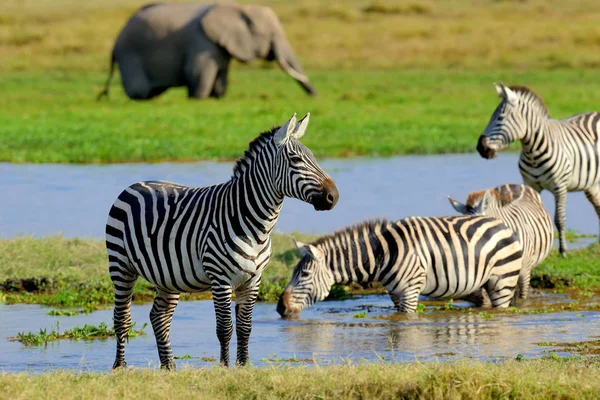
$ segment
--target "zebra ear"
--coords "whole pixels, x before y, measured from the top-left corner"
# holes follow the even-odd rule
[[[310,117],[310,113],[307,113],[306,116],[301,119],[296,125],[296,127],[293,136],[297,139],[301,138],[304,135],[308,125]]]
[[[503,84],[501,82],[500,85],[499,85],[494,82],[495,83],[493,83],[498,96],[498,97],[503,98],[504,98],[504,93],[502,88]]]
[[[515,106],[518,104],[518,97],[516,93],[514,91],[507,87],[501,82],[499,86],[501,92],[500,96],[507,101],[510,105]],[[498,88],[497,86],[497,90],[498,92]]]
[[[296,128],[296,113],[294,113],[292,117],[283,125],[277,131],[274,136],[274,141],[277,146],[281,145],[286,139],[290,137]]]
[[[459,213],[465,215],[465,214],[469,214],[466,209],[466,206],[462,203],[459,202],[448,196],[448,199],[455,210]]]
[[[324,256],[323,255],[322,251],[315,246],[310,244],[305,244],[296,240],[292,238],[292,239],[298,250],[302,258],[303,257],[307,255],[314,259],[320,259]]]

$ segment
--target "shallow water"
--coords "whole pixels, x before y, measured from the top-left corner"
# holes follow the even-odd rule
[[[477,309],[472,312],[442,311],[409,316],[394,314],[389,296],[377,295],[342,301],[322,302],[302,313],[300,320],[281,320],[275,310],[275,304],[261,303],[256,304],[250,347],[251,362],[259,366],[291,359],[308,364],[325,364],[342,362],[346,359],[375,361],[383,359],[400,362],[419,360],[449,360],[469,358],[492,360],[516,357],[519,353],[526,357],[538,357],[554,347],[543,347],[536,344],[542,342],[569,342],[590,340],[600,335],[600,312],[566,312],[528,315],[494,314],[494,318],[482,318]],[[115,339],[88,341],[61,341],[42,346],[27,347],[7,339],[19,332],[37,331],[41,328],[52,328],[60,320],[60,330],[89,323],[112,322],[112,313],[108,310],[72,317],[52,317],[47,315],[48,309],[35,305],[0,305],[0,371],[15,372],[30,370],[40,372],[56,368],[99,371],[109,371],[114,360]],[[180,302],[175,313],[172,329],[172,343],[175,356],[189,355],[196,358],[177,361],[178,366],[188,365],[197,366],[216,364],[219,356],[212,301],[208,301]],[[152,329],[147,328],[147,335],[130,339],[126,349],[127,365],[138,367],[157,367],[158,357]],[[545,294],[542,298],[538,291],[530,301],[533,306],[569,301],[562,295]],[[138,327],[149,321],[150,305],[133,306],[132,316]],[[366,318],[355,318],[355,313],[366,312]],[[230,353],[235,354],[235,333]],[[469,304],[457,302],[457,307]]]
[[[455,214],[446,197],[450,195],[459,200],[464,200],[468,192],[497,186],[506,183],[522,183],[517,166],[518,154],[504,153],[494,160],[484,160],[477,154],[397,157],[381,159],[364,158],[322,160],[321,165],[335,180],[340,193],[339,203],[333,211],[315,212],[311,206],[294,199],[287,199],[276,227],[280,232],[327,233],[368,218],[383,217],[394,219],[415,215],[430,216]],[[107,213],[115,198],[127,185],[141,180],[160,179],[198,186],[223,182],[231,176],[232,163],[200,162],[185,164],[58,165],[32,165],[0,164],[0,236],[11,237],[20,234],[44,235],[60,233],[68,237],[84,237],[103,238]],[[582,192],[568,194],[567,227],[579,232],[597,234],[599,223],[594,211]],[[552,216],[554,212],[553,196],[548,192],[543,192],[543,201]]]

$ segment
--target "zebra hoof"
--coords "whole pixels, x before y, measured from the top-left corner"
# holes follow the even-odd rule
[[[120,369],[125,369],[127,364],[125,361],[115,361],[112,368],[113,370]]]
[[[161,365],[161,369],[164,370],[171,371],[175,371],[176,369],[176,365],[174,361],[169,361],[168,363],[162,364]]]
[[[568,258],[567,257],[567,254],[565,250],[561,250],[560,253],[561,257],[564,259]]]

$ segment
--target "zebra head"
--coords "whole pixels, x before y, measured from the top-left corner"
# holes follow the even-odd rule
[[[497,151],[501,150],[513,142],[519,140],[524,136],[526,128],[526,121],[520,110],[520,96],[514,91],[500,83],[499,85],[494,84],[497,92],[502,101],[495,110],[487,126],[479,139],[477,146],[477,150],[482,157],[488,159],[495,158]]]
[[[488,210],[494,202],[493,196],[491,190],[483,190],[485,191],[474,192],[469,194],[467,198],[466,204],[459,202],[448,196],[449,201],[455,210],[459,213],[465,215],[485,215]]]
[[[336,185],[328,175],[318,164],[311,151],[298,140],[304,135],[310,118],[310,112],[303,118],[296,123],[296,114],[274,133],[273,140],[277,148],[274,165],[274,184],[276,189],[285,196],[296,198],[313,205],[316,210],[331,210],[337,203],[339,195]]]
[[[325,255],[322,249],[315,245],[298,242],[294,241],[299,251],[302,258],[296,266],[294,270],[290,281],[281,295],[277,307],[278,313],[284,318],[296,317],[301,311],[316,302],[325,299],[329,293],[334,282],[333,274],[327,266]]]

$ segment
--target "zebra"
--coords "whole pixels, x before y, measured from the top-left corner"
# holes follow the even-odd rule
[[[392,222],[384,220],[368,221],[324,237],[310,244],[296,243],[301,259],[295,267],[291,279],[278,300],[277,311],[283,318],[294,317],[305,308],[325,298],[334,284],[380,282],[388,292],[398,311],[410,313],[416,311],[419,294],[424,294],[436,298],[447,298],[462,297],[477,291],[485,285],[493,306],[501,308],[507,308],[512,300],[522,265],[522,251],[520,243],[512,231],[498,219],[484,216],[448,216],[444,217],[411,217]]]
[[[449,201],[456,211],[464,215],[485,215],[500,219],[514,232],[521,242],[523,253],[523,264],[518,283],[519,298],[526,299],[528,295],[531,270],[542,262],[548,255],[552,248],[554,236],[552,221],[542,202],[541,196],[534,190],[526,185],[514,184],[506,184],[498,187],[469,193],[465,205],[449,197]]]
[[[567,247],[565,233],[567,192],[584,191],[600,219],[600,149],[599,130],[600,114],[596,112],[577,114],[562,120],[551,119],[542,98],[526,86],[507,86],[495,85],[498,94],[502,100],[494,112],[487,126],[478,140],[477,150],[484,159],[495,158],[497,151],[520,139],[522,147],[519,162],[519,169],[525,184],[540,192],[545,189],[553,193],[555,202],[555,214],[554,219],[559,235],[559,252],[565,258]]]
[[[220,344],[220,364],[229,366],[229,343],[233,332],[231,297],[234,292],[237,344],[237,364],[247,364],[252,313],[263,271],[269,260],[271,252],[270,234],[278,218],[285,197],[293,197],[313,205],[316,210],[330,210],[336,205],[339,196],[335,183],[320,167],[309,149],[299,142],[307,129],[310,113],[297,123],[295,114],[282,126],[263,133],[250,143],[249,148],[234,166],[231,179],[225,183],[203,187],[191,187],[164,181],[144,181],[129,186],[118,197],[110,210],[106,227],[106,241],[110,276],[114,285],[115,298],[114,319],[116,338],[116,356],[113,368],[125,367],[125,343],[131,323],[130,308],[135,281],[140,276],[156,286],[156,296],[149,315],[156,339],[161,368],[175,369],[170,340],[170,325],[181,292],[212,291],[217,323],[216,333]]]

